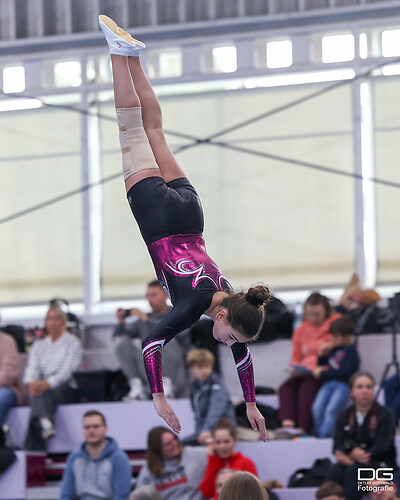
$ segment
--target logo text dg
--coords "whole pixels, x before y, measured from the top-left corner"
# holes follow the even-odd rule
[[[377,480],[382,481],[393,481],[393,468],[376,468],[378,469],[370,468],[358,468],[358,480],[361,481]]]

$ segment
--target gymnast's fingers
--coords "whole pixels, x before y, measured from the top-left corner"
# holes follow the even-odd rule
[[[179,420],[171,408],[171,411],[166,411],[164,415],[162,415],[162,417],[165,421],[172,429],[175,433],[179,433],[181,429],[181,426]]]

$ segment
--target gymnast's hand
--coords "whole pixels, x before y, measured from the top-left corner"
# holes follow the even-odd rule
[[[175,414],[172,408],[166,399],[164,393],[155,393],[151,396],[153,396],[153,403],[158,414],[172,429],[175,433],[179,434],[181,427],[179,420]]]
[[[259,431],[261,435],[261,439],[265,442],[267,441],[267,436],[265,423],[265,419],[258,409],[255,402],[247,402],[246,404],[247,416],[253,430],[255,431]]]

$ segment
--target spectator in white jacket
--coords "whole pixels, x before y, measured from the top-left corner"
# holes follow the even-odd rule
[[[52,304],[47,313],[45,323],[47,334],[45,338],[35,341],[29,353],[28,361],[23,380],[27,387],[32,411],[25,447],[31,450],[45,450],[47,440],[55,435],[54,418],[58,404],[73,403],[77,401],[77,393],[73,373],[80,367],[82,355],[82,348],[79,339],[66,331],[67,316],[56,304]]]

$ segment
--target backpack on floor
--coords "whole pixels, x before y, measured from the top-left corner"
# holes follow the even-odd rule
[[[316,487],[321,485],[325,480],[326,475],[329,469],[332,464],[328,457],[324,459],[316,459],[314,463],[310,469],[304,468],[299,469],[294,472],[290,477],[288,483],[288,488],[305,487]]]
[[[5,442],[5,436],[3,431],[1,427],[0,428],[0,474],[8,468],[16,459],[17,458],[14,452],[10,448],[6,447]]]
[[[267,429],[271,429],[273,430],[281,426],[281,422],[279,421],[278,414],[277,410],[268,405],[258,403],[257,406],[258,409],[265,419]],[[248,420],[247,415],[247,408],[245,402],[242,402],[235,406],[235,411],[236,415],[237,425],[244,427],[251,428],[251,425]]]

